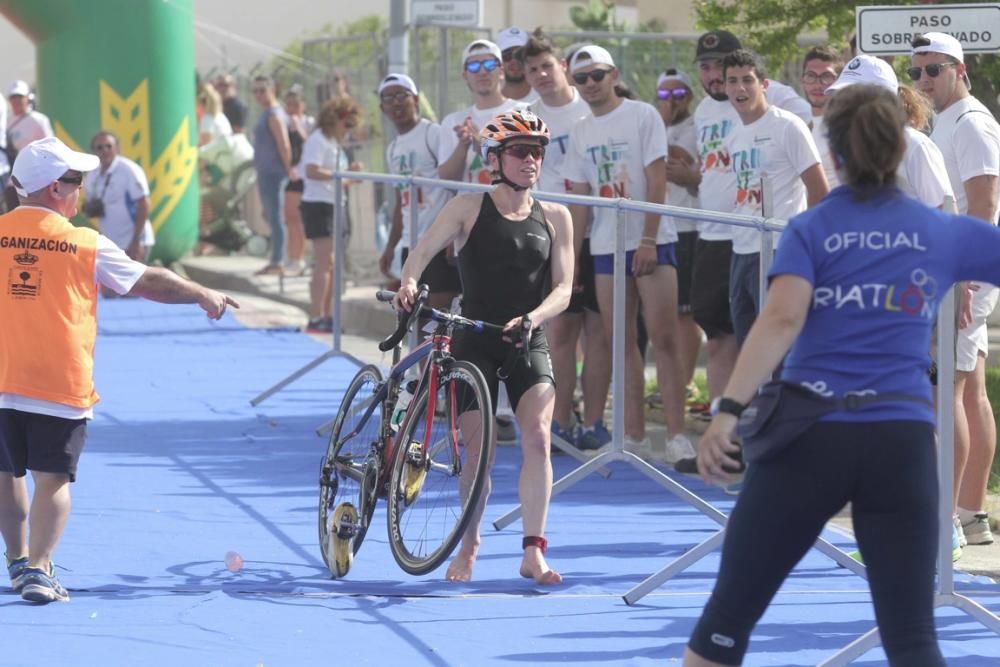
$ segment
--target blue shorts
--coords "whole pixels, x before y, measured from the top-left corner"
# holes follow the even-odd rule
[[[675,247],[676,243],[668,243],[656,245],[657,266],[667,265],[677,267]],[[614,254],[609,254],[593,255],[594,274],[598,274],[609,275],[613,274],[614,262]],[[626,251],[625,261],[627,269],[626,276],[633,277],[632,267],[635,250]]]

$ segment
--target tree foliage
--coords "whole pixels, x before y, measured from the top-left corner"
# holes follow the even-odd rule
[[[797,40],[802,34],[825,33],[831,46],[845,48],[855,28],[855,0],[731,0],[695,0],[694,7],[699,27],[706,29],[728,29],[740,36],[745,43],[763,55],[773,67],[796,60],[803,55],[806,49],[798,45]],[[995,55],[967,55],[968,74],[973,85],[973,94],[997,115],[998,107],[996,82],[1000,81],[1000,59]],[[911,0],[878,0],[874,5],[909,5],[918,4]],[[908,56],[896,58],[897,73],[909,63]],[[908,82],[904,74],[900,81]],[[939,4],[925,1],[920,4]]]

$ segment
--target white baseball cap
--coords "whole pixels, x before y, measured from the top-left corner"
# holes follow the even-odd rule
[[[418,90],[416,85],[412,78],[404,74],[396,74],[390,73],[379,84],[376,94],[381,95],[384,89],[393,86],[398,86],[402,87],[410,92],[414,95],[419,95]]]
[[[958,40],[954,37],[948,34],[939,32],[929,32],[918,36],[930,41],[928,45],[913,47],[912,54],[935,53],[940,53],[954,58],[960,62],[964,62],[963,48]]]
[[[529,38],[527,33],[516,26],[512,26],[501,31],[497,34],[496,43],[502,52],[512,48],[517,48],[522,47],[527,44]]]
[[[587,66],[601,64],[609,66],[613,68],[616,66],[612,57],[608,51],[602,47],[590,44],[580,47],[574,54],[571,62],[569,68],[571,74],[582,68]]]
[[[899,86],[897,77],[891,65],[882,59],[863,54],[855,57],[845,66],[836,81],[824,91],[824,95],[831,95],[838,90],[856,84],[867,84],[880,86],[890,91],[895,95],[898,91]]]
[[[688,88],[693,90],[692,82],[688,74],[681,70],[676,69],[671,73],[664,72],[659,75],[656,85],[658,89],[663,83],[670,81],[677,81],[683,83]]]
[[[71,150],[56,137],[47,137],[31,142],[18,152],[12,170],[12,178],[16,180],[15,188],[19,196],[25,197],[29,194],[41,190],[50,184],[56,181],[68,171],[90,172],[100,165],[98,156]]]
[[[463,64],[467,62],[469,58],[475,55],[488,54],[495,56],[497,59],[502,61],[502,52],[498,45],[491,41],[487,40],[475,40],[464,49],[462,59]]]
[[[15,80],[10,86],[8,90],[8,96],[21,96],[30,97],[31,95],[30,85],[25,81],[21,80]]]

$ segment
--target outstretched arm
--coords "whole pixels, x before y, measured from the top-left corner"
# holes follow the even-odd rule
[[[239,302],[222,293],[212,290],[179,276],[171,271],[158,267],[148,267],[143,274],[128,293],[131,296],[136,296],[163,303],[178,304],[197,303],[211,319],[220,319],[229,305],[239,309]]]

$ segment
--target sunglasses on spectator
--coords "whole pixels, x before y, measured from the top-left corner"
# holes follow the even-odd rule
[[[113,148],[113,145],[110,143],[102,143],[100,144],[95,144],[92,148],[96,151],[105,150],[109,150]]]
[[[475,74],[483,70],[487,72],[491,72],[497,69],[500,64],[499,60],[495,58],[482,61],[470,61],[465,64],[465,69],[468,73]]]
[[[837,80],[837,75],[831,72],[823,72],[821,75],[811,71],[807,71],[802,74],[801,79],[802,83],[810,85],[815,84],[818,82],[827,86],[831,85]]]
[[[929,77],[935,78],[941,73],[942,69],[951,66],[956,66],[956,63],[943,63],[939,64],[929,64],[923,67],[911,67],[907,69],[907,73],[911,80],[916,81],[920,79],[923,71],[926,71]]]
[[[573,79],[578,85],[582,85],[586,84],[588,77],[596,83],[601,82],[611,70],[607,69],[595,69],[589,72],[579,73],[573,74]]]
[[[525,160],[529,156],[536,160],[541,160],[545,154],[545,147],[535,144],[514,144],[503,148],[503,152],[512,156],[520,160]]]
[[[259,94],[266,93],[268,89],[265,87],[256,87],[252,89],[253,94]]]
[[[83,175],[79,173],[75,175],[65,175],[58,178],[57,181],[69,184],[78,186],[82,184],[83,180]]]
[[[394,94],[384,94],[380,95],[381,101],[386,104],[397,103],[404,103],[411,95],[411,93],[406,91],[401,91]]]
[[[505,63],[516,59],[521,48],[522,47],[510,47],[512,48],[505,49],[502,53],[502,59]]]
[[[679,100],[683,100],[688,96],[689,92],[686,88],[677,88],[673,89],[657,89],[657,98],[662,101],[665,101],[670,99]]]

